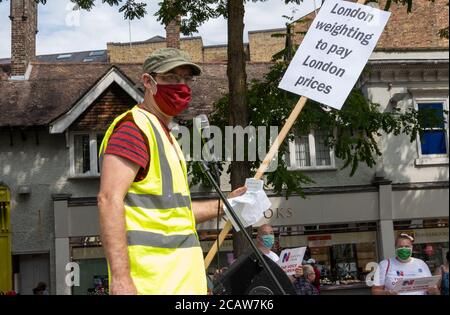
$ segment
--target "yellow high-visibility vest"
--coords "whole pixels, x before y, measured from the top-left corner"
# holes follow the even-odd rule
[[[139,294],[181,294],[194,295],[207,293],[206,277],[203,256],[195,226],[195,219],[192,211],[186,164],[182,151],[174,137],[170,134],[173,144],[168,139],[160,123],[156,117],[148,112],[137,106],[116,118],[107,131],[99,151],[102,156],[108,146],[108,142],[117,124],[127,115],[131,114],[136,124],[145,135],[149,146],[150,163],[147,175],[142,181],[134,182],[130,187],[124,201],[125,209],[126,225],[131,276]]]

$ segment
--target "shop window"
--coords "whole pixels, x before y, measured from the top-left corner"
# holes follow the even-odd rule
[[[448,224],[449,220],[446,218],[442,218],[440,219],[429,219],[423,220],[423,227],[426,228],[437,228],[446,227],[450,226]]]
[[[376,241],[371,242],[354,243],[340,244],[334,244],[326,246],[310,248],[311,257],[316,260],[316,265],[321,273],[321,283],[323,286],[330,285],[347,285],[364,284],[367,273],[366,267],[369,262],[378,262],[376,246]]]
[[[357,265],[356,244],[338,244],[340,245],[335,245],[330,248],[330,253],[332,262],[331,265],[331,271],[338,280],[342,280],[351,278],[356,279],[358,274]]]
[[[70,136],[70,160],[71,172],[70,170],[71,177],[99,177],[100,169],[98,154],[104,134],[95,132],[73,132]]]
[[[72,295],[104,295],[108,294],[109,287],[108,280],[108,269],[104,251],[101,245],[101,241],[99,236],[84,236],[80,237],[70,237],[70,248],[72,261],[78,263],[80,270],[80,286],[72,286]]]
[[[72,295],[107,295],[109,291],[108,274],[107,263],[105,258],[94,258],[92,259],[84,259],[74,260],[80,265],[80,285],[72,287]]]
[[[322,287],[333,290],[334,286],[344,286],[341,288],[346,288],[365,289],[365,279],[370,270],[366,270],[367,264],[373,262],[378,263],[379,259],[377,249],[377,222],[357,222],[359,223],[321,225],[313,226],[302,226],[301,233],[298,227],[293,226],[290,233],[280,235],[280,243],[281,249],[307,246],[308,249],[305,254],[305,260],[312,258],[316,261],[316,266],[321,274],[321,281]]]
[[[310,170],[319,169],[335,169],[334,150],[327,145],[326,141],[327,135],[324,131],[318,130],[314,130],[307,134],[299,134],[295,136],[294,140],[289,142],[289,150],[288,163],[290,171],[298,169],[305,170],[312,169]]]
[[[356,244],[357,266],[358,271],[359,273],[367,271],[365,269],[368,263],[377,261],[375,243],[358,243],[360,244]]]
[[[418,229],[427,228],[439,228],[448,227],[449,220],[446,218],[440,218],[436,219],[418,219],[408,220],[394,221],[394,229],[397,230]]]
[[[422,260],[427,264],[432,274],[433,273],[440,268],[439,267],[445,263],[445,256],[449,249],[449,242],[443,242],[439,243],[433,243],[413,244],[413,256]]]

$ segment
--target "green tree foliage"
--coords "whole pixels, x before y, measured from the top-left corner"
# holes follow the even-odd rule
[[[147,4],[144,2],[138,2],[134,0],[128,0],[124,1],[120,0],[101,0],[102,4],[107,4],[111,6],[119,6],[119,12],[124,12],[124,18],[132,20],[137,18],[138,19],[143,18],[147,13],[146,8]],[[74,8],[89,11],[95,6],[95,0],[69,0],[74,4]],[[47,0],[35,0],[35,2],[43,5],[47,4]],[[4,2],[6,0],[0,0],[0,3]]]

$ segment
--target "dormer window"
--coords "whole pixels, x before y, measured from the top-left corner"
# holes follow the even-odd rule
[[[100,167],[98,157],[99,149],[105,133],[95,132],[70,132],[70,171],[71,177],[98,177],[100,174]]]

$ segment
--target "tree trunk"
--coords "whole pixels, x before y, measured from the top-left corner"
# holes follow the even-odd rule
[[[227,4],[228,20],[228,63],[227,72],[229,84],[229,110],[230,114],[229,121],[230,126],[241,126],[245,128],[248,124],[249,119],[246,93],[247,89],[246,82],[246,61],[243,41],[244,25],[244,0],[228,0]],[[250,170],[248,162],[244,161],[233,161],[231,164],[231,185],[233,190],[243,185],[250,174]],[[233,232],[233,245],[235,257],[238,257],[249,246],[248,242],[241,233]],[[246,228],[251,234],[252,227]],[[233,152],[236,152],[234,143]]]

